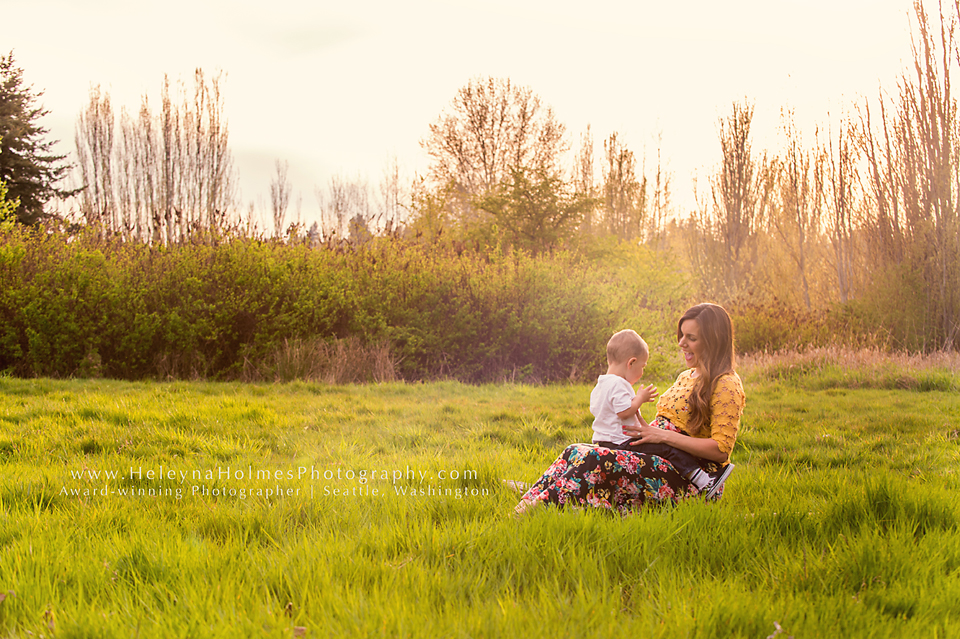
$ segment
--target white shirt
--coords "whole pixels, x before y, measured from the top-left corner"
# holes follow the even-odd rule
[[[617,414],[629,408],[636,393],[625,378],[613,374],[599,375],[597,384],[591,393],[590,402],[590,410],[595,418],[593,424],[593,442],[606,441],[619,444],[627,441],[631,438],[623,434],[622,427],[635,423],[635,415],[625,419],[619,418]]]

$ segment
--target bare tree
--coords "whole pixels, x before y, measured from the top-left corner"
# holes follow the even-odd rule
[[[101,92],[100,87],[96,86],[90,89],[90,100],[87,106],[78,117],[75,133],[75,141],[83,186],[81,194],[81,212],[87,224],[98,228],[101,233],[113,232],[116,228],[113,181],[114,117],[109,95]]]
[[[119,141],[114,139],[114,118],[108,95],[97,87],[91,93],[91,102],[78,119],[75,140],[85,190],[81,197],[81,208],[88,223],[97,222],[104,230],[158,243],[182,240],[194,231],[221,232],[227,223],[227,213],[234,203],[235,185],[219,73],[208,82],[199,68],[196,72],[192,98],[180,85],[178,101],[171,93],[169,79],[165,76],[161,94],[161,113],[154,118],[144,95],[138,117],[134,118],[122,110]]]
[[[180,167],[182,188],[179,194],[181,214],[185,219],[181,227],[181,236],[189,229],[198,228],[218,232],[224,228],[228,209],[233,203],[234,190],[232,171],[232,158],[228,148],[228,128],[223,115],[224,108],[221,87],[222,73],[215,74],[208,82],[202,70],[198,68],[195,73],[192,97],[183,91],[182,126],[180,131],[181,161]]]
[[[572,182],[573,188],[575,193],[589,197],[596,197],[594,150],[594,138],[589,124],[580,139],[581,143],[574,160]]]
[[[880,123],[873,123],[869,105],[864,106],[861,117],[861,146],[869,168],[872,215],[869,225],[875,268],[888,270],[905,265],[914,278],[919,277],[922,293],[915,305],[923,305],[921,325],[914,330],[921,348],[956,349],[960,328],[960,221],[958,217],[958,193],[960,189],[960,123],[957,116],[957,102],[950,92],[954,63],[960,63],[960,54],[955,37],[960,4],[955,2],[950,16],[944,14],[942,4],[938,4],[940,25],[932,25],[921,1],[915,1],[914,7],[919,33],[913,38],[913,74],[904,74],[895,103],[888,106],[882,94],[880,101]]]
[[[375,222],[375,228],[389,234],[401,228],[405,221],[406,216],[405,212],[407,208],[404,203],[407,198],[407,194],[401,184],[400,169],[398,159],[394,155],[385,168],[379,186],[380,199],[378,203],[378,211]]]
[[[117,200],[117,209],[122,225],[122,233],[125,238],[136,239],[142,238],[143,197],[140,191],[141,178],[142,174],[138,164],[139,156],[137,147],[136,126],[125,109],[121,109],[120,124],[120,131],[116,156],[120,158],[128,158],[128,163],[132,161],[133,166],[127,165],[117,172],[115,189]]]
[[[595,177],[594,140],[590,125],[588,125],[585,132],[581,134],[580,146],[574,159],[572,175],[572,183],[574,196],[581,196],[590,200],[598,200],[598,195]],[[597,214],[596,207],[590,207],[585,211],[581,225],[581,231],[588,233],[594,231],[598,220],[595,219]]]
[[[731,114],[719,121],[719,137],[722,155],[720,169],[711,182],[712,206],[709,213],[710,225],[722,249],[722,261],[723,283],[728,295],[734,295],[750,267],[745,263],[745,252],[764,214],[772,186],[769,165],[765,156],[760,162],[753,158],[750,131],[754,110],[751,104],[734,102]]]
[[[121,109],[120,128],[120,140],[116,161],[121,170],[117,170],[117,208],[122,217],[126,235],[139,241],[159,242],[162,223],[160,218],[161,182],[157,135],[154,119],[150,112],[147,100],[144,95],[137,118],[132,117],[125,109]]]
[[[365,179],[349,180],[337,174],[330,177],[326,193],[317,188],[316,193],[322,216],[320,232],[323,240],[335,238],[342,240],[350,239],[350,228],[368,230],[372,219],[369,186]]]
[[[284,221],[289,203],[291,187],[288,177],[289,163],[285,161],[281,163],[279,159],[275,161],[275,175],[270,185],[270,194],[275,236],[280,237],[284,229]]]
[[[819,235],[821,220],[822,191],[818,188],[823,182],[817,177],[822,173],[823,159],[819,154],[803,148],[801,135],[796,127],[793,113],[784,114],[782,126],[786,139],[786,149],[776,174],[776,189],[780,205],[772,216],[772,225],[781,239],[783,244],[796,266],[799,276],[804,304],[808,310],[812,308],[808,275],[808,261],[811,246]]]
[[[452,184],[456,193],[471,198],[483,195],[511,176],[511,170],[517,168],[554,176],[558,174],[561,154],[565,151],[564,140],[565,127],[557,121],[551,108],[543,104],[530,88],[514,85],[510,79],[474,78],[457,92],[449,110],[443,113],[435,124],[430,125],[430,134],[420,143],[431,158],[430,176],[436,186],[442,188]]]
[[[635,156],[621,141],[615,131],[604,142],[603,181],[603,211],[607,230],[615,236],[624,239],[642,238],[645,223],[647,190],[646,177],[641,175],[641,181],[637,181]]]
[[[161,96],[161,110],[159,128],[160,137],[159,142],[161,165],[161,207],[155,216],[157,223],[155,230],[155,237],[159,242],[161,229],[165,231],[164,238],[168,245],[173,244],[178,238],[176,222],[181,216],[177,214],[177,193],[179,185],[180,148],[180,114],[174,105],[169,93],[169,79],[165,74]]]
[[[820,155],[825,158],[821,171],[817,172],[818,191],[824,195],[827,219],[827,231],[833,251],[833,260],[836,273],[840,302],[844,304],[852,297],[853,263],[854,248],[853,244],[854,226],[855,194],[857,153],[853,129],[848,120],[843,120],[835,143],[833,136],[828,130],[828,142],[825,148],[821,146]]]
[[[870,239],[869,246],[873,254],[871,260],[875,265],[891,260],[899,262],[904,256],[904,241],[900,216],[899,172],[895,133],[891,129],[894,122],[890,121],[883,94],[880,95],[880,119],[882,131],[876,133],[869,103],[863,105],[860,115],[859,148],[865,159],[868,173],[868,187],[875,210],[868,235]]]
[[[954,61],[960,62],[960,53],[955,38],[960,2],[954,5],[954,13],[944,17],[942,4],[939,5],[939,37],[933,32],[922,3],[916,0],[914,4],[919,26],[920,42],[913,45],[916,78],[913,84],[905,84],[903,95],[904,107],[909,111],[914,127],[909,135],[915,142],[904,147],[918,150],[916,162],[922,186],[919,190],[918,209],[910,221],[918,226],[933,227],[933,252],[928,280],[938,295],[931,305],[939,314],[938,340],[945,351],[955,348],[960,331],[960,221],[958,217],[958,194],[960,190],[960,165],[957,154],[960,149],[960,126],[958,122],[956,101],[951,94],[951,66]]]
[[[654,240],[659,247],[665,238],[667,221],[670,216],[672,190],[671,189],[671,176],[664,166],[661,154],[661,148],[662,136],[658,134],[657,157],[657,163],[653,183],[652,201],[649,206],[650,210],[647,233],[646,234],[647,239]]]

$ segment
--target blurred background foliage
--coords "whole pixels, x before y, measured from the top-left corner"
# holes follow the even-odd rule
[[[753,354],[837,346],[912,353],[956,352],[960,328],[960,122],[950,83],[959,66],[956,6],[932,16],[917,2],[913,62],[894,89],[858,103],[806,138],[784,109],[778,149],[754,149],[751,134],[754,106],[745,98],[719,119],[717,164],[699,185],[694,207],[676,207],[673,178],[660,157],[638,156],[612,131],[597,146],[589,126],[576,141],[535,91],[502,78],[473,77],[430,126],[421,144],[432,161],[427,173],[405,183],[395,160],[378,184],[336,176],[316,194],[324,213],[309,226],[292,213],[288,165],[277,160],[267,227],[238,204],[220,79],[197,71],[192,88],[164,82],[159,112],[114,113],[109,94],[96,87],[77,121],[75,165],[51,154],[36,119],[45,113],[11,54],[0,59],[0,369],[17,376],[82,376],[243,379],[313,378],[340,381],[453,378],[473,382],[586,380],[603,371],[603,343],[615,330],[632,326],[654,347],[648,375],[669,376],[680,367],[674,352],[675,320],[689,305],[707,300],[725,305],[735,319],[738,351]],[[54,186],[70,167],[82,186],[71,192]]]

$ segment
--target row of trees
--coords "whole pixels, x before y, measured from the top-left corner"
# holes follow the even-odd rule
[[[960,124],[950,82],[960,66],[960,47],[955,40],[960,4],[931,18],[917,1],[912,67],[901,76],[897,93],[858,103],[835,123],[817,130],[806,140],[788,110],[782,116],[782,144],[774,152],[753,150],[751,131],[754,108],[748,101],[734,103],[729,114],[718,121],[719,163],[691,216],[670,216],[670,182],[658,164],[654,177],[648,176],[614,132],[604,141],[600,184],[594,184],[593,142],[588,131],[571,164],[563,162],[563,128],[529,91],[495,79],[476,79],[459,91],[451,107],[431,129],[423,144],[433,159],[429,176],[431,191],[413,226],[425,221],[465,238],[489,241],[491,227],[500,241],[537,252],[602,234],[687,253],[689,270],[703,296],[739,307],[789,305],[815,314],[840,303],[847,312],[871,316],[880,341],[923,350],[956,348],[960,330]]]
[[[816,312],[838,303],[851,312],[872,314],[876,328],[897,346],[923,350],[956,348],[960,329],[960,223],[958,219],[960,184],[960,131],[956,100],[950,93],[951,81],[960,66],[960,49],[956,40],[960,3],[931,20],[920,2],[914,4],[918,26],[913,48],[913,67],[902,76],[896,94],[881,93],[876,101],[864,100],[842,118],[838,126],[819,130],[808,144],[787,112],[783,118],[781,150],[775,155],[754,152],[749,141],[753,107],[739,102],[719,125],[722,162],[694,216],[676,227],[678,238],[685,238],[691,265],[705,295],[736,304],[770,303],[770,299]]]
[[[270,231],[278,237],[300,232],[317,241],[352,238],[355,242],[376,233],[394,233],[409,225],[419,234],[426,228],[445,228],[449,234],[486,239],[539,252],[558,246],[585,230],[610,234],[628,240],[662,233],[668,212],[669,178],[658,166],[655,191],[651,196],[647,176],[638,173],[636,157],[614,132],[603,142],[601,183],[595,181],[593,139],[589,129],[583,137],[572,172],[566,167],[566,128],[532,90],[497,78],[477,78],[458,91],[450,109],[432,126],[424,144],[432,160],[428,175],[415,179],[409,187],[402,184],[396,158],[375,189],[364,179],[334,175],[324,189],[315,189],[323,215],[308,231],[289,214],[292,188],[288,178],[288,165],[278,160],[270,191]],[[65,217],[102,233],[139,241],[167,244],[182,241],[195,232],[211,233],[254,228],[252,204],[245,221],[239,210],[220,73],[209,79],[198,68],[191,88],[164,77],[158,113],[145,95],[136,114],[121,108],[118,118],[108,93],[95,86],[75,125],[76,171],[81,187],[73,191],[56,187],[71,168],[64,157],[49,153],[53,143],[43,139],[47,131],[36,123],[47,112],[35,104],[41,95],[25,85],[11,54],[3,58],[0,131],[8,137],[3,175],[13,198],[20,198],[19,222],[39,224],[47,200],[72,198]]]
[[[459,90],[450,106],[431,127],[422,144],[432,161],[421,187],[414,228],[446,228],[463,237],[489,241],[495,233],[499,242],[537,252],[555,248],[582,234],[606,234],[625,240],[645,240],[660,236],[666,223],[670,189],[669,177],[659,164],[652,184],[616,131],[604,140],[599,184],[596,177],[593,134],[588,128],[571,163],[567,158],[566,128],[529,88],[515,85],[509,79],[475,78]]]
[[[920,2],[915,5],[920,30],[914,44],[914,72],[904,76],[897,95],[881,105],[878,126],[864,126],[862,145],[867,164],[866,197],[870,203],[869,234],[866,239],[867,255],[877,257],[890,267],[902,287],[914,293],[907,298],[917,311],[908,320],[918,323],[916,331],[925,337],[923,347],[955,349],[960,333],[960,221],[957,216],[960,203],[960,123],[957,114],[957,100],[951,93],[951,79],[960,64],[960,49],[956,39],[957,21],[960,16],[960,2],[954,5],[955,10],[948,19],[941,15],[939,25],[930,23]],[[867,112],[864,117],[870,123],[872,113]]]
[[[171,95],[170,80],[164,77],[159,114],[153,113],[145,95],[137,116],[121,110],[118,132],[110,97],[97,86],[91,90],[89,103],[77,120],[75,139],[78,165],[83,185],[80,196],[80,212],[87,226],[104,233],[141,241],[172,243],[184,239],[196,230],[222,231],[233,221],[230,216],[235,206],[235,177],[228,142],[228,129],[225,117],[221,74],[208,79],[197,69],[191,93],[181,83]]]
[[[335,175],[315,193],[323,215],[306,234],[314,240],[362,238],[378,233],[393,233],[412,222],[416,233],[429,226],[446,228],[449,233],[491,239],[499,233],[507,244],[538,251],[553,248],[584,231],[607,233],[625,239],[639,239],[662,232],[668,211],[669,177],[658,166],[655,191],[652,195],[646,175],[638,174],[637,159],[615,132],[604,141],[600,184],[595,181],[593,139],[589,129],[583,137],[571,172],[566,167],[566,128],[530,89],[496,78],[477,78],[458,91],[451,108],[431,127],[423,145],[432,159],[428,174],[407,187],[401,181],[398,161],[394,159],[375,189],[365,179]],[[136,114],[121,108],[118,118],[108,93],[95,86],[75,125],[76,171],[81,187],[73,191],[56,187],[71,169],[65,157],[49,153],[54,142],[43,139],[48,131],[36,123],[47,112],[35,104],[41,95],[25,85],[11,54],[2,59],[3,90],[0,94],[0,132],[7,135],[2,177],[10,189],[10,197],[21,201],[18,217],[23,224],[40,223],[47,200],[73,198],[65,216],[101,233],[139,241],[167,244],[184,240],[194,232],[219,233],[229,229],[254,229],[252,204],[245,221],[239,210],[220,73],[210,78],[197,69],[191,88],[164,77],[158,113],[145,95]],[[292,185],[288,177],[288,165],[278,160],[270,191],[270,230],[276,237],[304,231],[301,220],[290,215]]]
[[[618,132],[609,133],[598,149],[589,127],[572,153],[566,128],[536,93],[507,79],[475,78],[460,89],[421,142],[431,161],[427,173],[404,185],[395,160],[375,189],[365,180],[333,176],[325,190],[316,189],[324,217],[309,230],[290,218],[291,188],[285,164],[279,162],[271,190],[272,234],[292,240],[365,242],[374,235],[484,247],[518,248],[536,254],[562,247],[592,250],[604,238],[641,243],[685,257],[686,276],[695,282],[700,296],[741,308],[789,306],[814,315],[837,305],[845,312],[872,315],[874,325],[897,345],[920,349],[955,348],[960,330],[960,223],[957,210],[960,187],[960,124],[950,87],[960,56],[955,34],[960,4],[931,18],[917,1],[913,67],[903,75],[895,94],[860,102],[836,122],[805,138],[788,110],[783,114],[779,149],[758,151],[752,147],[753,104],[738,101],[718,123],[718,164],[697,195],[694,211],[675,211],[672,205],[672,178],[662,167],[659,151],[651,164],[626,146]],[[218,232],[238,220],[219,75],[209,81],[198,70],[191,94],[181,86],[175,97],[165,80],[159,115],[151,113],[145,97],[138,117],[122,112],[117,136],[109,97],[95,89],[77,124],[78,166],[83,178],[79,209],[85,224],[103,233],[151,243],[176,243],[195,231]],[[30,205],[7,174],[12,198],[20,197],[20,220],[29,222]],[[7,56],[6,75],[21,81]],[[24,113],[33,118],[43,110],[31,105]]]

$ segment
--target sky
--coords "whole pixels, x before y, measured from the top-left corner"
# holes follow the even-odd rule
[[[911,0],[652,0],[573,2],[565,0],[349,0],[230,0],[0,0],[4,26],[0,51],[11,52],[50,113],[42,120],[61,153],[74,154],[74,127],[94,85],[109,93],[116,113],[123,107],[135,113],[144,94],[157,106],[164,75],[190,83],[197,67],[209,75],[224,72],[225,110],[243,210],[252,204],[264,223],[269,214],[269,190],[276,160],[288,161],[294,201],[300,199],[301,218],[308,223],[318,215],[317,189],[325,189],[332,176],[367,179],[374,189],[394,156],[407,181],[426,172],[429,161],[419,144],[462,86],[475,77],[502,77],[531,88],[566,127],[572,149],[589,124],[600,156],[602,140],[615,131],[651,172],[659,146],[662,162],[671,175],[675,209],[693,207],[694,178],[704,179],[719,161],[718,120],[729,113],[734,100],[754,103],[754,148],[776,148],[782,111],[791,109],[805,138],[866,99],[876,100],[881,89],[892,92],[910,57]]]

